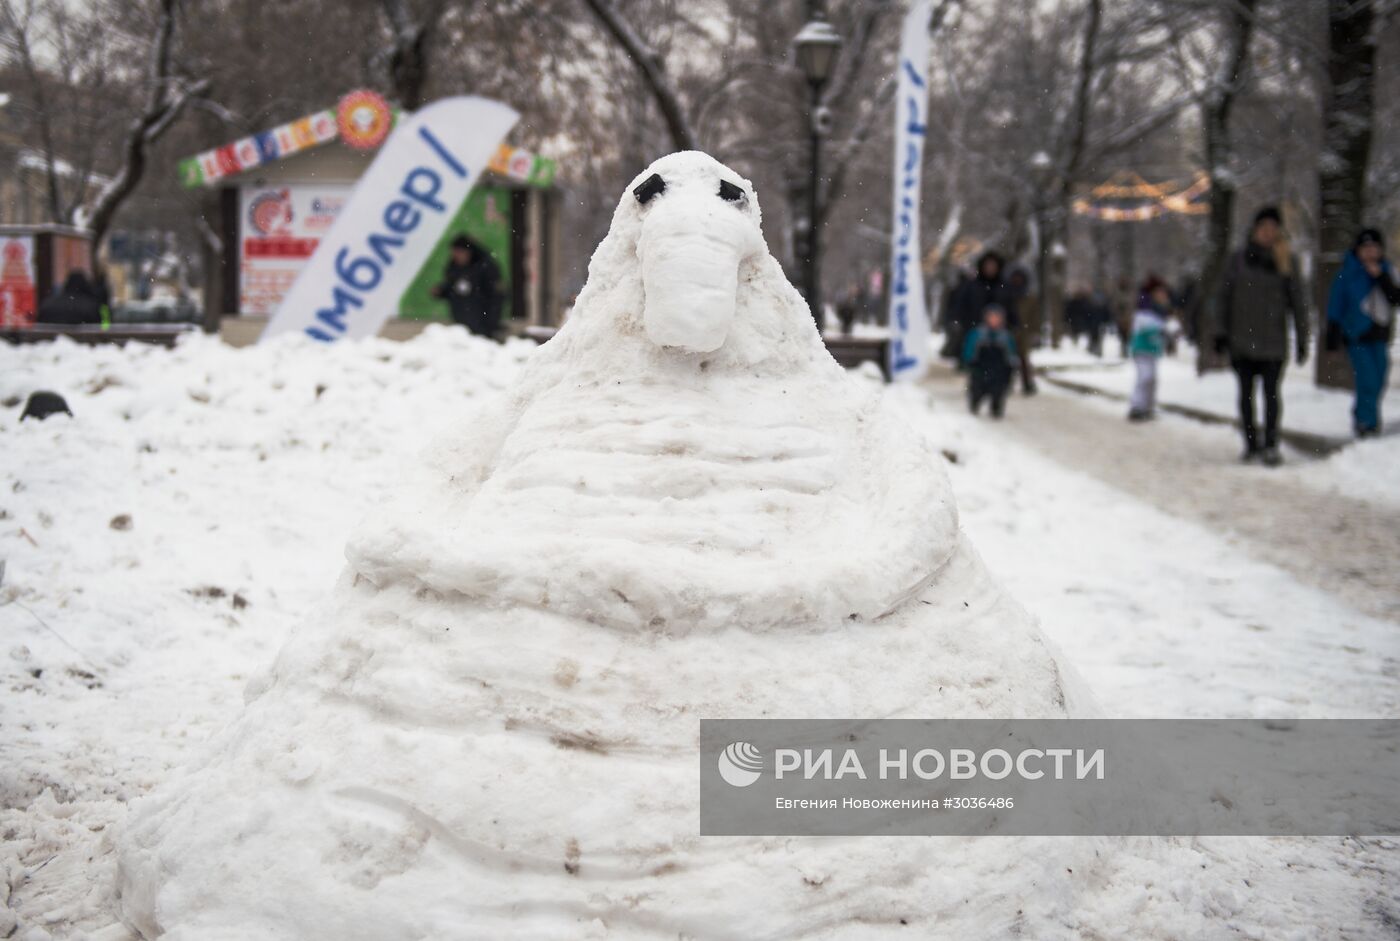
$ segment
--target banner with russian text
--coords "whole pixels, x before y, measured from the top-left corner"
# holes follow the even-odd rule
[[[471,95],[439,100],[400,122],[358,183],[269,322],[262,339],[297,331],[320,341],[371,336],[395,313],[405,289],[410,285],[518,117],[516,111],[501,103]]]
[[[923,377],[928,367],[930,328],[927,315],[921,266],[920,229],[921,177],[929,98],[927,80],[931,0],[916,0],[904,19],[897,76],[890,296],[890,375],[896,381],[915,381]]]

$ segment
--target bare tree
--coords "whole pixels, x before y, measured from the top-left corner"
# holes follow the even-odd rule
[[[1218,67],[1199,95],[1205,166],[1211,185],[1202,277],[1197,309],[1191,313],[1198,323],[1198,336],[1207,336],[1201,319],[1214,316],[1214,302],[1222,281],[1230,252],[1232,224],[1237,190],[1229,118],[1245,79],[1259,0],[1228,0],[1222,11],[1221,35],[1208,55],[1218,61]],[[1201,368],[1215,364],[1211,351],[1203,344],[1199,355]]]
[[[662,58],[609,0],[583,0],[595,17],[623,50],[645,80],[646,86],[662,115],[674,146],[678,150],[698,150],[697,139],[675,88],[668,76]]]
[[[173,52],[178,0],[160,0],[156,15],[155,33],[150,44],[147,70],[145,99],[141,109],[130,121],[121,150],[121,164],[114,176],[97,194],[87,220],[87,228],[91,230],[95,241],[100,241],[109,229],[113,218],[122,204],[137,187],[146,169],[148,152],[152,145],[169,130],[191,99],[208,91],[210,83],[207,79],[188,81],[176,75]]]
[[[116,67],[112,29],[97,16],[57,2],[0,0],[0,45],[21,76],[25,94],[14,109],[24,114],[26,136],[35,142],[44,162],[47,215],[52,222],[70,223],[90,192],[100,157],[108,150],[114,101],[123,91],[111,77]]]
[[[1323,153],[1318,161],[1319,219],[1319,266],[1314,283],[1319,310],[1325,310],[1327,292],[1357,231],[1364,225],[1366,185],[1373,128],[1377,17],[1375,0],[1328,0],[1328,36],[1325,89],[1323,99]],[[1315,375],[1319,384],[1347,387],[1353,382],[1349,365],[1339,351],[1328,355],[1320,342]]]
[[[379,0],[390,30],[390,43],[385,56],[389,82],[393,96],[404,109],[416,110],[426,101],[424,95],[429,73],[428,44],[437,28],[447,5],[446,0],[427,0],[419,16],[415,16],[408,0]]]
[[[1037,255],[1039,316],[1042,329],[1054,323],[1062,306],[1065,260],[1064,252],[1056,250],[1066,242],[1072,193],[1085,161],[1096,82],[1102,64],[1099,60],[1099,45],[1103,22],[1103,0],[1087,0],[1075,81],[1067,120],[1060,130],[1050,162],[1052,183],[1036,202],[1038,248]]]

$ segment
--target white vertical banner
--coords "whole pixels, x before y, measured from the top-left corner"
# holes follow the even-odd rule
[[[931,0],[915,0],[903,22],[897,74],[892,219],[892,242],[890,300],[890,374],[894,381],[918,381],[928,368],[930,329],[925,302],[920,241],[921,176],[929,99],[927,73]]]
[[[400,299],[425,262],[519,115],[503,103],[472,96],[441,99],[401,121],[376,156],[272,317],[261,339],[297,331],[320,341],[371,336],[397,311]]]

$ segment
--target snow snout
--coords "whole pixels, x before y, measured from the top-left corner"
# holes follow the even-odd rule
[[[765,246],[749,214],[713,196],[676,194],[648,211],[642,223],[638,246],[644,293],[643,323],[648,338],[657,345],[697,353],[713,352],[725,342],[736,311],[740,264]]]

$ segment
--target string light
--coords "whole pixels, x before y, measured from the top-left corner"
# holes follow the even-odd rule
[[[1088,197],[1078,197],[1070,204],[1076,214],[1105,221],[1122,222],[1149,221],[1171,213],[1185,215],[1200,215],[1209,212],[1209,206],[1196,201],[1211,189],[1208,174],[1198,173],[1192,182],[1183,187],[1175,187],[1168,183],[1152,184],[1135,172],[1126,170],[1117,172],[1105,182],[1094,187]],[[1126,200],[1149,200],[1145,205],[1129,207],[1103,205],[1096,200]]]

